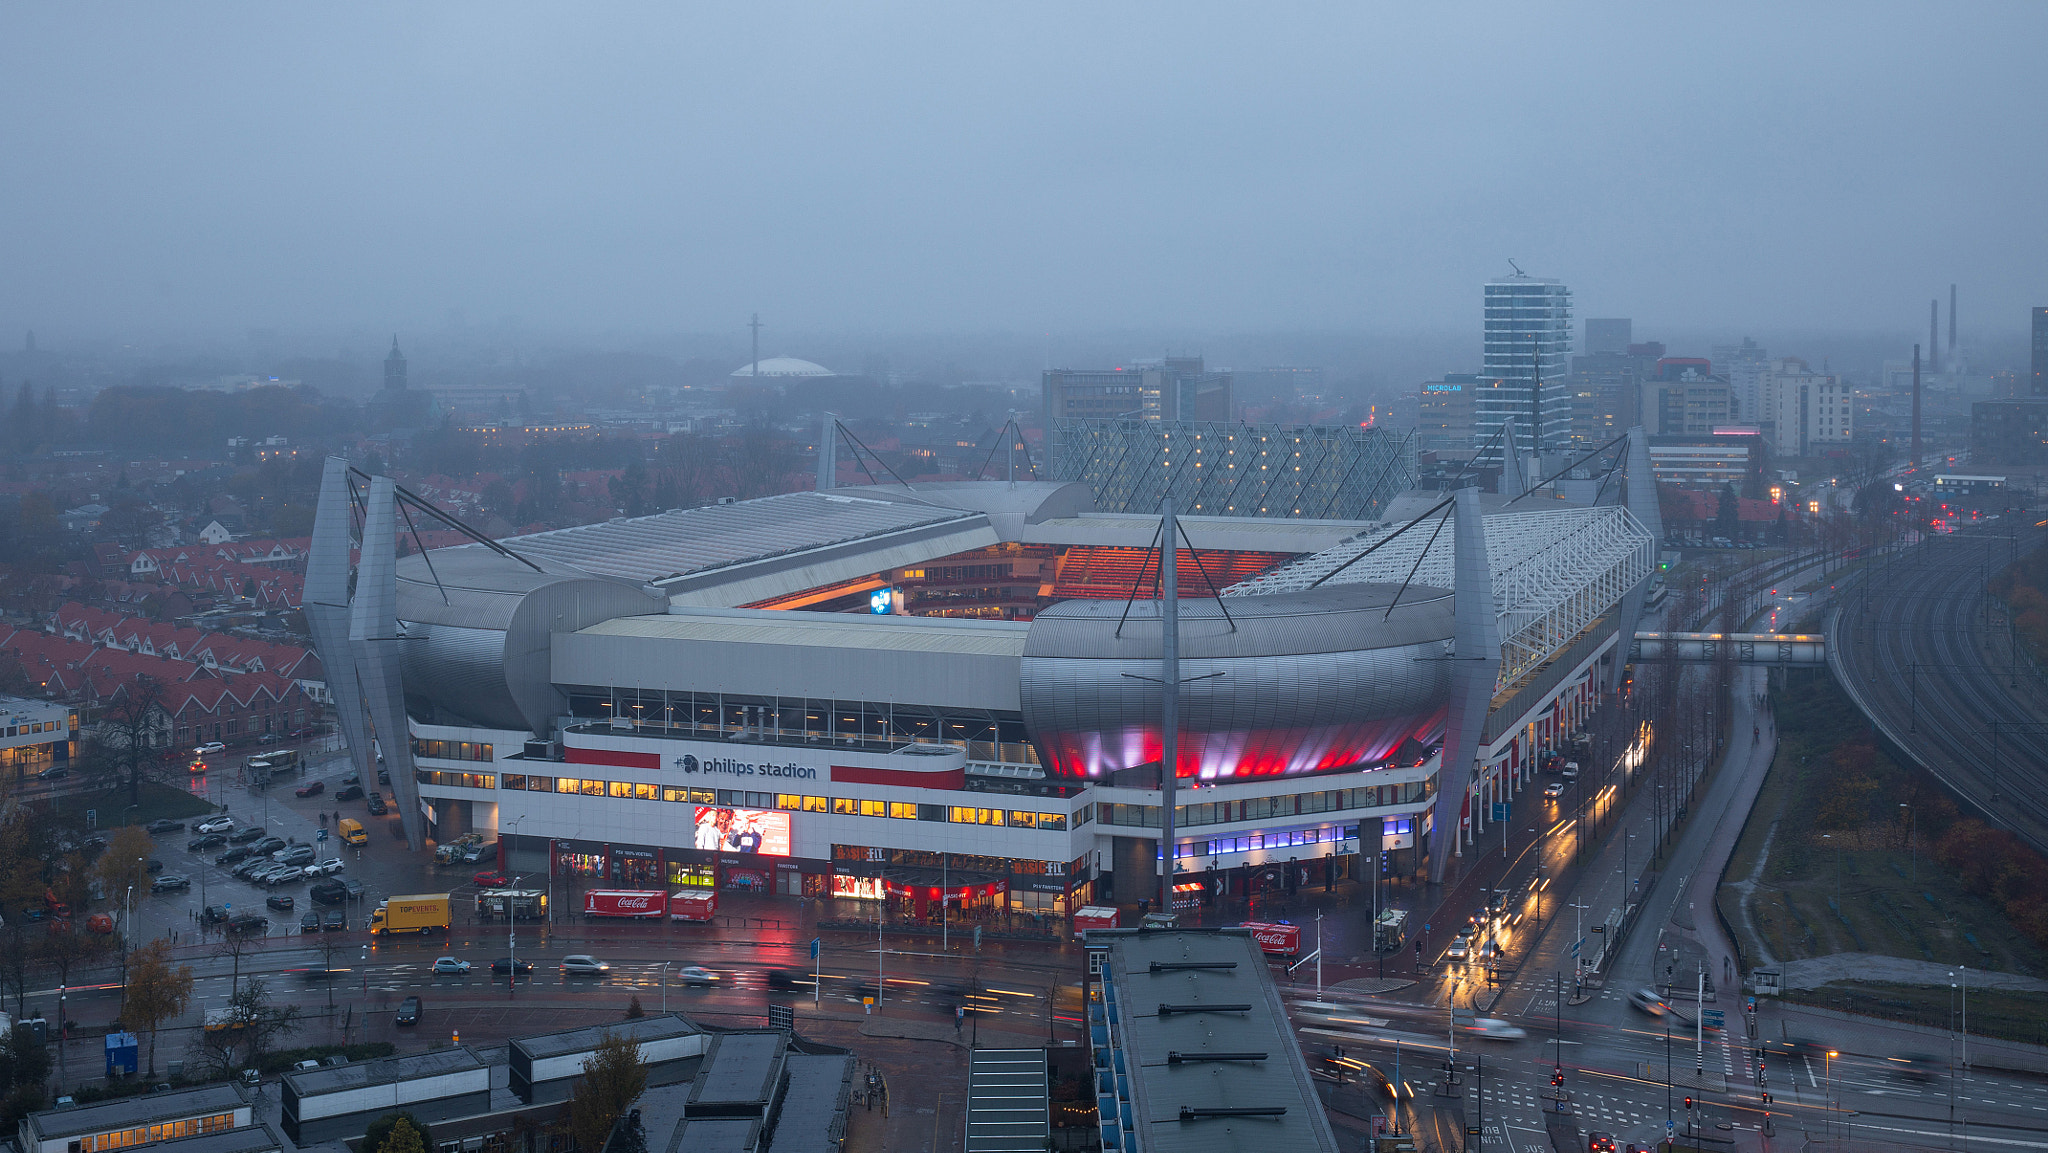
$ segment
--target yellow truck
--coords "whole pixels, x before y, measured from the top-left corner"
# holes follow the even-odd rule
[[[349,844],[360,846],[366,844],[368,840],[368,836],[361,822],[357,819],[344,817],[339,820],[337,827],[341,839]]]
[[[400,933],[446,932],[450,926],[450,894],[443,893],[393,896],[378,904],[372,913],[370,929],[373,935],[382,936]]]

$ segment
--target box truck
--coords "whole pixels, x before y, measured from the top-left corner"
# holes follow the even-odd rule
[[[1300,926],[1284,923],[1246,922],[1241,926],[1251,931],[1251,935],[1265,953],[1292,956],[1300,952],[1301,932]]]
[[[379,936],[404,933],[445,932],[450,928],[450,899],[448,893],[393,896],[378,904],[372,913],[371,932]]]
[[[715,891],[702,889],[689,889],[673,893],[670,898],[670,916],[672,920],[680,921],[711,922],[717,909],[717,899]]]
[[[476,897],[476,914],[480,920],[502,919],[508,915],[518,920],[540,920],[546,918],[548,905],[547,894],[540,890],[491,889],[479,892]]]
[[[360,846],[366,844],[368,840],[368,836],[361,822],[354,818],[344,817],[339,820],[337,827],[341,839],[350,844]]]

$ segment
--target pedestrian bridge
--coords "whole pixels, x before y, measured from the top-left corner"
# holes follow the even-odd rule
[[[1713,662],[1726,658],[1736,663],[1804,667],[1823,667],[1826,663],[1827,638],[1820,634],[1749,634],[1636,632],[1629,653],[1631,661],[1673,660],[1692,662]]]

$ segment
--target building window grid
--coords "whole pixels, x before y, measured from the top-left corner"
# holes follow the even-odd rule
[[[594,721],[613,719],[667,733],[759,733],[825,742],[860,741],[913,744],[951,744],[966,749],[971,760],[1038,765],[1037,751],[1027,739],[1021,717],[989,713],[943,713],[927,708],[881,702],[772,697],[586,686],[570,690],[572,715]]]

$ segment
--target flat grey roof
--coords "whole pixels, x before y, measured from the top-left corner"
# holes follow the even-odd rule
[[[165,1093],[154,1093],[61,1110],[48,1110],[31,1114],[28,1119],[34,1133],[44,1139],[103,1132],[161,1121],[230,1111],[248,1104],[234,1085],[222,1084]]]
[[[754,1153],[758,1146],[759,1121],[747,1118],[710,1118],[683,1121],[675,1127],[674,1136],[665,1146],[667,1153]],[[657,1134],[648,1133],[650,1148],[659,1139]]]
[[[805,491],[575,527],[507,539],[501,543],[524,556],[571,565],[588,572],[656,583],[693,573],[951,521],[979,519],[980,513],[901,500],[879,500],[835,492],[823,494]]]
[[[773,1095],[788,1036],[779,1030],[769,1031],[728,1033],[713,1037],[689,1096],[689,1105],[766,1105]]]
[[[266,1122],[231,1130],[197,1135],[131,1147],[150,1153],[277,1153],[289,1147],[280,1135]]]
[[[509,1043],[530,1058],[536,1060],[595,1050],[603,1034],[608,1032],[640,1043],[697,1034],[703,1031],[679,1015],[653,1016],[515,1039]]]
[[[1115,983],[1121,1022],[1114,1027],[1129,1069],[1136,1151],[1171,1150],[1175,1153],[1263,1153],[1280,1148],[1295,1153],[1336,1153],[1337,1144],[1260,948],[1247,931],[1109,931],[1108,980]],[[1285,1108],[1279,1116],[1204,1116],[1184,1114],[1185,1109]],[[1263,1053],[1257,1060],[1168,1062],[1172,1054]],[[1200,1012],[1202,1005],[1250,1007]]]
[[[300,1099],[326,1094],[459,1072],[487,1068],[486,1062],[466,1047],[454,1047],[417,1054],[383,1058],[286,1074],[284,1080]]]
[[[813,1055],[793,1054],[786,1057],[787,1085],[769,1148],[772,1153],[835,1153],[842,1148],[846,1112],[850,1099],[854,1060],[851,1055]],[[1043,1141],[1032,1153],[1043,1149]]]

